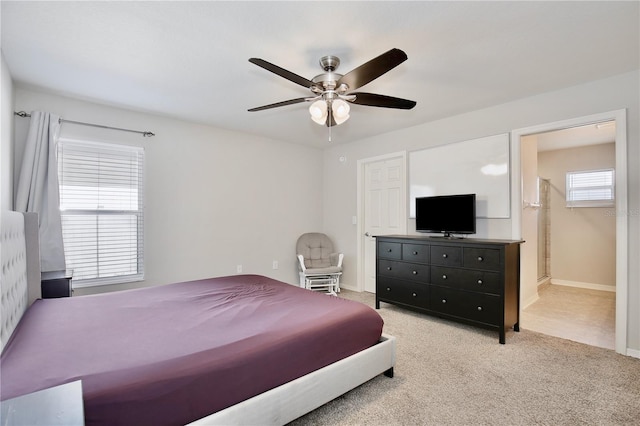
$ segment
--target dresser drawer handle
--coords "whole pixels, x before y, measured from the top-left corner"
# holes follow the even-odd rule
[[[412,293],[413,297],[416,297],[418,295],[416,293]]]
[[[391,265],[390,267],[389,265],[387,268],[388,271],[391,271],[392,269]]]
[[[478,306],[477,309],[478,311],[482,311],[482,307],[480,306]]]
[[[449,256],[445,253],[443,254],[442,255],[443,258],[447,258]]]
[[[442,303],[445,304],[446,304],[447,300],[446,302],[446,299],[442,299]]]
[[[477,260],[480,262],[484,261],[483,260],[483,257],[482,256],[478,256]]]
[[[413,270],[412,273],[413,275],[417,275],[419,273],[417,271]]]
[[[391,291],[391,288],[389,287],[386,288],[387,291]]]
[[[418,255],[418,252],[417,251],[413,251],[413,255]]]
[[[390,247],[388,250],[387,248],[387,252],[391,253],[393,251]]]
[[[442,278],[444,280],[448,279],[447,278],[447,275],[444,275],[443,273]]]
[[[484,284],[483,283],[483,280],[482,279],[478,279],[477,283],[480,285]]]

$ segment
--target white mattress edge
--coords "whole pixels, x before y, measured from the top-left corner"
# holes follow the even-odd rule
[[[395,337],[383,334],[378,344],[309,374],[189,424],[190,426],[213,425],[267,425],[283,425],[313,410],[395,366],[396,343]]]

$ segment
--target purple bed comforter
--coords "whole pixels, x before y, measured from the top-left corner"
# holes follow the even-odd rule
[[[6,399],[75,380],[82,379],[86,423],[107,425],[130,424],[140,425],[185,424],[273,388],[376,344],[381,336],[383,320],[372,308],[359,303],[305,290],[263,276],[240,275],[187,282],[100,295],[58,299],[37,300],[27,311],[2,354],[0,361],[1,376],[0,399]]]

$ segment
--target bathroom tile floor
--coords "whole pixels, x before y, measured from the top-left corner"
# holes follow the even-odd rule
[[[539,291],[539,299],[521,312],[520,324],[522,328],[599,347],[611,349],[615,349],[615,292],[611,292],[578,288],[552,284],[544,286]]]

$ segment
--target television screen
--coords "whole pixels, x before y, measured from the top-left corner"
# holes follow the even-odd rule
[[[462,194],[460,195],[454,195],[423,197],[416,198],[416,231],[420,232],[443,233],[448,237],[452,234],[474,234],[476,231],[476,194]]]

